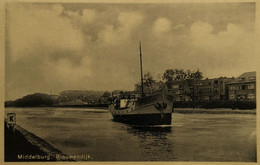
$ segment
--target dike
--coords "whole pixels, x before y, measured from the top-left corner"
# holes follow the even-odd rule
[[[224,109],[220,109],[222,108],[216,109],[198,109],[194,108],[196,109],[190,108],[174,108],[174,111],[172,112],[177,113],[190,114],[195,113],[199,113],[216,114],[254,114],[254,115],[256,114],[256,110],[240,110]]]
[[[56,156],[57,155],[62,155],[67,156],[64,154],[59,150],[55,148],[51,145],[42,139],[19,126],[20,125],[16,125],[13,127],[11,127],[7,125],[6,120],[5,122],[5,145],[4,149],[5,155],[5,162],[31,162],[31,161],[35,162],[35,161],[39,162],[44,161],[42,162],[49,161],[57,161]]]

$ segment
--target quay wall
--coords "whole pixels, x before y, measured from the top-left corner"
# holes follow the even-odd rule
[[[30,132],[26,130],[18,125],[10,126],[8,126],[6,120],[5,123],[5,131],[4,142],[5,162],[17,162],[38,161],[56,161],[56,155],[65,155],[59,150],[55,148],[51,145],[42,139]]]

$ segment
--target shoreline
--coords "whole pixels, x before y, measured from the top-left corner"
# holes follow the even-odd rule
[[[63,156],[67,156],[64,154],[59,150],[44,140],[30,132],[18,125],[10,126],[7,125],[6,120],[5,122],[5,132],[4,151],[5,155],[4,160],[6,162],[26,162],[31,161],[33,162],[46,161],[50,162],[57,161],[57,155]]]
[[[185,108],[174,108],[174,113],[181,113],[185,114],[196,113],[200,113],[217,114],[254,114],[255,116],[256,112],[256,109],[252,110],[244,110],[234,109],[236,110],[230,109],[224,109],[226,108],[220,109],[222,108],[214,109],[201,109]]]
[[[252,114],[256,115],[256,109],[248,109],[244,110],[238,109],[218,108],[212,109],[194,108],[196,109],[190,108],[174,108],[173,114],[174,113],[181,113],[185,114],[198,113],[218,114]],[[64,106],[60,107],[54,106],[56,107],[4,107],[7,108],[42,108],[71,108],[86,109],[94,109],[98,111],[99,110],[107,110],[109,113],[109,111],[108,107],[90,107],[68,106]]]
[[[88,105],[89,106],[83,105],[61,105],[59,106],[19,106],[21,107],[15,106],[5,106],[5,108],[80,108],[91,109],[89,108],[96,109],[108,109],[108,105],[90,105],[92,106]]]

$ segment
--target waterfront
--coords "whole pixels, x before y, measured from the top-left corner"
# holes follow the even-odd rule
[[[71,108],[7,108],[5,113],[14,112],[17,116],[17,124],[45,140],[68,155],[90,155],[90,160],[99,161],[151,161],[155,160],[164,161],[256,161],[256,116],[252,114],[185,114],[173,113],[172,126],[140,127],[134,127],[124,124],[112,121],[112,115],[106,110]]]

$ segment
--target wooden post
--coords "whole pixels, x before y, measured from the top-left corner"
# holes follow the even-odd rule
[[[12,130],[12,132],[15,133],[16,118],[16,114],[14,113],[8,113],[7,116],[7,124],[10,130],[11,128]]]
[[[139,41],[140,53],[140,62],[141,76],[141,96],[144,97],[144,93],[143,84],[143,77],[142,64],[142,58],[141,45],[141,41]]]

